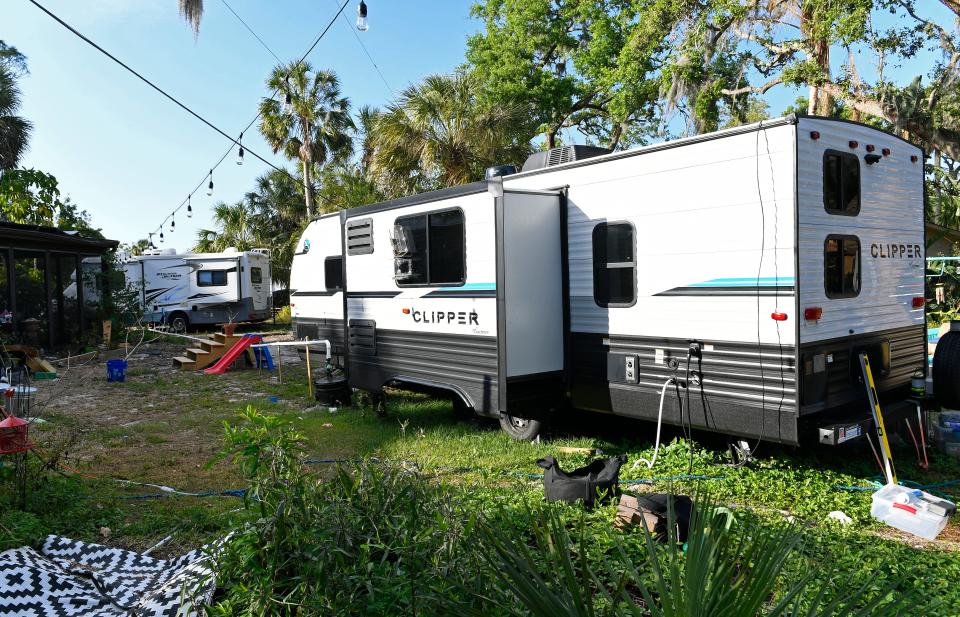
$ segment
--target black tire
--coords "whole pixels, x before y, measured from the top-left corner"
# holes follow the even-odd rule
[[[542,421],[538,419],[526,418],[500,413],[500,423],[501,429],[514,439],[525,441],[530,441],[536,438],[540,433],[543,427]]]
[[[172,331],[180,333],[186,333],[190,323],[188,316],[183,312],[179,311],[171,314],[168,320],[168,325]]]
[[[937,343],[936,349],[933,361],[933,385],[934,395],[938,403],[943,407],[954,409],[960,409],[960,331],[949,331]]]

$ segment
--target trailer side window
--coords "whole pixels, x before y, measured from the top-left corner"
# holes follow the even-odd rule
[[[457,209],[397,218],[391,240],[394,248],[394,276],[399,287],[409,286],[459,285],[465,282],[465,236],[463,211]]]
[[[636,300],[635,270],[636,266],[634,228],[631,223],[600,223],[593,229],[593,263],[594,297],[597,304],[602,307],[621,307],[632,306]]]
[[[860,210],[860,178],[859,159],[853,154],[828,150],[824,155],[823,162],[823,189],[824,207],[827,213],[853,216],[858,214]]]
[[[824,266],[825,290],[827,298],[847,298],[859,295],[861,283],[860,240],[854,236],[847,236],[831,235],[826,238],[824,249]]]
[[[332,256],[326,258],[324,264],[324,268],[325,286],[327,291],[342,291],[343,287],[342,266],[342,256]]]
[[[262,284],[262,269],[259,267],[251,267],[250,271],[251,273],[251,280],[252,284]]]
[[[225,286],[227,285],[227,272],[224,270],[201,270],[197,272],[197,283],[198,287]]]

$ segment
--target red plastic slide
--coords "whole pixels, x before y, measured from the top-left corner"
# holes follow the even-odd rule
[[[224,374],[229,366],[238,358],[253,344],[262,342],[262,337],[250,335],[245,335],[240,339],[212,366],[204,370],[204,374]]]

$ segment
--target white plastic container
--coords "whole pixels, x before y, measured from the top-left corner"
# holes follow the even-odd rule
[[[946,525],[949,515],[945,512],[941,514],[937,511],[952,504],[922,491],[893,484],[888,484],[874,493],[872,497],[871,517],[893,527],[922,538],[931,540],[936,538]]]

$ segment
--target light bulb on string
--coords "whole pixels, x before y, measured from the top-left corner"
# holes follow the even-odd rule
[[[161,231],[159,235],[160,241],[162,244],[164,241],[164,235],[162,231]]]
[[[284,111],[289,111],[292,105],[292,98],[290,90],[290,86],[289,75],[285,79],[286,86],[285,93],[284,103],[283,107]]]
[[[236,162],[237,166],[242,166],[244,161],[244,149],[242,145],[242,132],[238,141],[239,148],[238,155]]]
[[[190,199],[191,201],[191,195],[188,195],[187,204],[187,210],[186,210],[188,218],[192,218],[192,212],[193,214],[192,207]]]
[[[175,231],[175,220],[171,217],[170,233],[174,233]]]
[[[357,10],[357,16],[358,14],[356,25],[357,25],[357,29],[364,32],[368,30],[369,26],[367,16],[367,6],[363,0],[360,0]]]
[[[214,185],[212,177],[213,172],[212,168],[209,173],[210,180],[209,181],[207,193],[208,197],[213,195]]]

